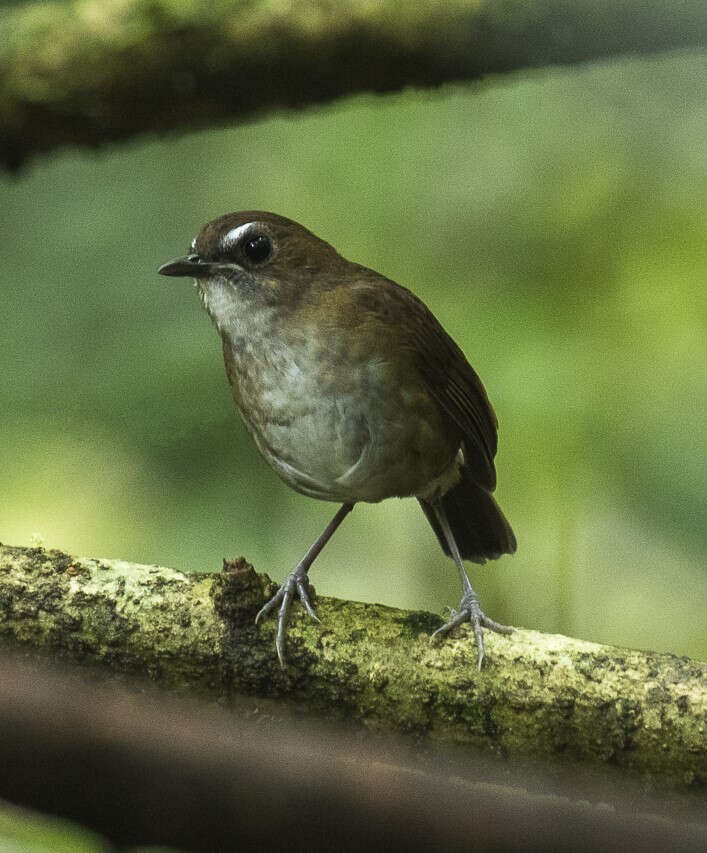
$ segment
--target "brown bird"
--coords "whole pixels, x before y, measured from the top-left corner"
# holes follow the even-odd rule
[[[460,607],[433,637],[469,621],[476,636],[479,668],[484,656],[483,627],[502,633],[513,631],[483,614],[462,560],[480,563],[517,550],[513,531],[491,494],[496,484],[497,420],[480,379],[429,309],[410,291],[370,269],[345,259],[330,245],[291,219],[265,212],[249,211],[226,214],[207,224],[191,244],[191,254],[161,266],[161,275],[193,277],[202,301],[222,339],[226,370],[236,405],[260,452],[286,484],[306,495],[343,504],[255,621],[279,606],[276,649],[284,667],[285,632],[293,597],[297,595],[311,617],[318,620],[309,598],[308,569],[356,502],[416,496],[445,553],[455,561],[463,583]]]

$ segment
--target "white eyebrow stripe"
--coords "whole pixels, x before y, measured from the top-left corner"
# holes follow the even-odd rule
[[[254,228],[258,224],[255,222],[248,222],[230,230],[221,238],[222,245],[227,246],[236,245],[245,234]]]

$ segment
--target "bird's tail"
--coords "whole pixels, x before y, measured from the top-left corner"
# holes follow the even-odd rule
[[[506,553],[514,553],[516,549],[516,538],[510,525],[492,495],[485,489],[473,480],[467,468],[462,467],[461,472],[462,477],[459,483],[451,489],[440,499],[462,558],[482,564],[487,559],[495,559]],[[420,504],[438,539],[445,553],[450,556],[450,551],[433,506],[424,499],[419,499]]]

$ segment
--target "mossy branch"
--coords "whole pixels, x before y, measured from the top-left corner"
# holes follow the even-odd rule
[[[317,625],[300,612],[293,616],[289,635],[287,672],[280,669],[274,650],[274,623],[254,626],[253,617],[274,585],[242,559],[225,564],[222,574],[193,574],[113,560],[78,559],[57,551],[0,546],[0,637],[6,645],[32,647],[64,659],[97,662],[117,672],[142,673],[166,687],[198,695],[226,697],[240,693],[287,700],[331,717],[351,717],[372,728],[414,734],[417,738],[472,746],[503,755],[620,766],[663,788],[701,785],[707,778],[707,665],[671,655],[618,648],[520,629],[509,637],[489,633],[485,668],[478,673],[473,639],[468,631],[435,645],[428,636],[442,621],[432,614],[320,597],[316,603],[323,625]]]
[[[187,0],[65,0],[28,3],[3,11],[3,37],[0,41],[0,165],[16,169],[30,156],[67,144],[95,146],[147,132],[197,128],[247,118],[275,109],[299,107],[362,91],[392,91],[408,86],[431,86],[524,68],[581,62],[608,56],[651,53],[666,49],[704,45],[707,40],[707,17],[702,0],[667,3],[663,0],[454,0],[443,3],[400,3],[395,0],[279,3],[220,0],[206,4]]]

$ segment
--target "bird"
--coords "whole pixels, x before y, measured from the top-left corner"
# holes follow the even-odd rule
[[[436,640],[467,621],[475,634],[479,670],[485,655],[483,628],[506,635],[514,630],[484,614],[463,562],[481,563],[516,551],[516,536],[492,494],[496,485],[497,419],[482,382],[462,351],[423,302],[408,289],[373,270],[344,258],[334,247],[294,220],[270,212],[250,210],[225,214],[207,223],[191,242],[189,253],[158,268],[161,275],[192,278],[203,304],[221,338],[225,367],[236,407],[262,456],[287,485],[306,496],[341,504],[329,523],[256,617],[256,623],[278,608],[276,651],[281,667],[286,668],[286,633],[294,598],[298,598],[311,618],[319,621],[310,597],[309,567],[358,502],[376,503],[392,497],[416,497],[444,552],[456,563],[463,589],[459,606],[431,636]]]

